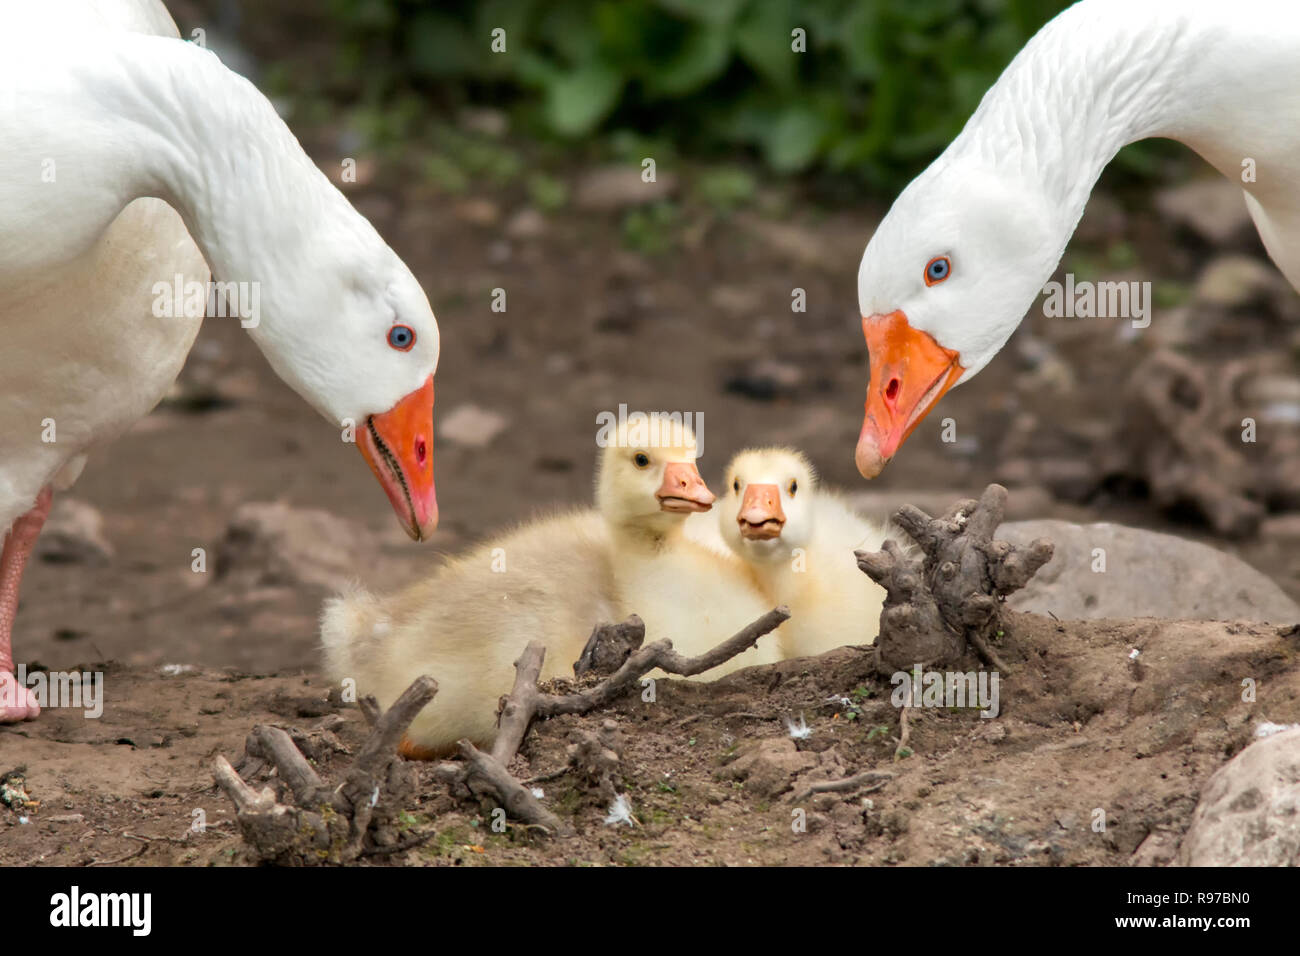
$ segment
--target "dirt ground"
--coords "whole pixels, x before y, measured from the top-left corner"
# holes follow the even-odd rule
[[[691,169],[679,170],[686,214],[672,249],[657,256],[626,249],[619,215],[566,209],[524,236],[504,230],[528,201],[519,190],[482,187],[453,198],[381,169],[348,193],[424,283],[443,330],[435,419],[470,404],[504,416],[505,428],[484,448],[440,439],[434,448],[442,523],[431,544],[409,543],[359,455],[277,378],[235,322],[207,321],[174,398],[94,457],[71,495],[99,509],[114,556],[103,564],[36,561],[27,573],[14,638],[15,658],[33,668],[103,670],[108,703],[97,721],[61,710],[0,731],[0,772],[22,765],[37,809],[26,821],[0,807],[0,864],[245,863],[226,800],[213,790],[209,767],[216,753],[235,757],[259,721],[307,729],[330,711],[319,672],[315,618],[326,589],[305,585],[257,586],[191,569],[193,548],[214,553],[238,505],[272,501],[325,510],[365,524],[381,544],[381,559],[356,568],[356,577],[379,589],[407,581],[445,553],[546,508],[589,500],[597,413],[619,407],[703,412],[706,478],[745,444],[791,443],[806,451],[832,487],[863,488],[852,462],[867,372],[855,296],[856,262],[883,208],[871,201],[825,204],[793,187],[770,187],[779,216],[745,208],[727,216],[690,204]],[[852,650],[740,673],[712,686],[665,683],[654,706],[629,699],[606,714],[549,721],[525,744],[526,777],[559,769],[570,730],[612,715],[625,739],[623,775],[640,827],[604,826],[604,808],[563,775],[542,785],[551,807],[574,822],[578,837],[554,843],[486,831],[482,818],[430,786],[409,825],[432,839],[388,863],[864,863],[1109,864],[1164,861],[1177,844],[1206,777],[1249,741],[1255,721],[1300,722],[1298,643],[1263,625],[1131,621],[1079,623],[1018,616],[1004,638],[1011,665],[998,720],[939,708],[918,715],[909,759],[892,762],[899,718],[866,655]],[[1063,442],[1112,429],[1125,415],[1118,387],[1153,344],[1121,335],[1112,322],[1058,323],[1033,315],[992,366],[944,399],[876,486],[973,496],[1001,475],[1000,442],[1013,421],[1028,416]],[[1300,598],[1300,539],[1219,540],[1199,524],[1154,510],[1139,487],[1115,487],[1052,503],[1040,517],[1119,521],[1195,537],[1240,555]],[[1190,241],[1143,199],[1102,195],[1076,248],[1098,256],[1115,229],[1140,250],[1144,269],[1190,281],[1215,251]],[[872,795],[822,795],[805,800],[807,833],[791,832],[792,787],[876,767],[897,775]],[[1198,347],[1223,358],[1276,348],[1278,317],[1262,309],[1231,338]],[[335,752],[318,755],[326,772],[361,739],[361,717],[350,709]],[[334,165],[333,130],[299,131],[323,167]],[[803,713],[814,734],[795,745],[784,724]],[[1059,378],[1047,381],[1035,356],[1048,343]],[[1261,682],[1258,703],[1241,702],[1242,677]],[[961,441],[940,441],[943,416],[956,419]],[[807,290],[807,312],[790,313],[792,288]],[[508,290],[507,312],[490,311],[492,289]],[[1097,807],[1109,818],[1104,834],[1090,828]],[[198,809],[208,828],[189,832]]]
[[[593,716],[558,718],[536,725],[512,769],[519,778],[541,777],[546,804],[574,827],[575,836],[549,840],[512,825],[492,831],[491,809],[451,799],[425,767],[420,797],[405,817],[408,838],[425,837],[421,846],[375,860],[378,865],[677,865],[688,864],[1131,865],[1166,863],[1173,855],[1207,776],[1250,741],[1257,720],[1300,721],[1298,642],[1269,626],[1156,621],[1065,623],[1013,614],[999,649],[1015,672],[1000,687],[1000,715],[986,720],[972,707],[913,710],[910,757],[894,762],[898,718],[888,681],[872,675],[868,655],[857,649],[742,671],[710,685],[661,680],[652,704],[635,695]],[[207,768],[216,754],[239,757],[244,736],[255,723],[272,723],[310,735],[315,765],[324,777],[345,767],[365,734],[360,713],[349,707],[337,732],[310,733],[334,712],[319,677],[235,675],[211,669],[169,678],[139,664],[107,667],[108,704],[99,721],[57,712],[31,732],[6,738],[5,758],[29,765],[29,789],[43,802],[27,826],[5,819],[0,864],[237,864],[249,862],[224,796],[214,790]],[[575,774],[563,772],[572,732],[613,720],[623,753],[617,783],[629,797],[635,824],[606,825],[607,804]],[[895,775],[872,793],[803,793],[812,784],[872,769]],[[1248,675],[1261,687],[1257,703],[1242,703],[1239,682]],[[791,740],[786,720],[807,723],[811,736]]]

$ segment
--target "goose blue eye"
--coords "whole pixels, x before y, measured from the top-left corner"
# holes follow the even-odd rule
[[[402,351],[409,351],[415,341],[415,333],[410,327],[403,325],[394,325],[388,333],[388,342],[392,348]]]
[[[951,270],[951,263],[948,257],[942,256],[933,259],[927,264],[925,272],[925,280],[928,287],[945,280],[949,277]]]

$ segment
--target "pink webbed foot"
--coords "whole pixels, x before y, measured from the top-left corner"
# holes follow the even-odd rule
[[[0,670],[0,723],[15,723],[36,718],[40,713],[40,707],[33,692],[19,684],[12,673]]]

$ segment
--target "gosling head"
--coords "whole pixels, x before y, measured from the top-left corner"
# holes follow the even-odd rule
[[[680,528],[688,514],[710,510],[715,499],[700,475],[696,465],[697,443],[691,428],[679,423],[660,421],[657,428],[641,428],[631,422],[620,427],[604,449],[598,466],[596,498],[599,510],[611,524],[631,530],[662,534]]]
[[[784,448],[767,448],[742,451],[735,456],[725,472],[726,488],[718,509],[719,526],[723,538],[731,549],[747,560],[761,562],[785,560],[795,548],[806,547],[811,541],[814,530],[814,511],[810,503],[817,484],[815,469],[800,452]]]

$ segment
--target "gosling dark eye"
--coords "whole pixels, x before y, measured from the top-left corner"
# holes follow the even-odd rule
[[[925,272],[925,281],[928,287],[944,281],[949,277],[951,270],[951,263],[949,257],[941,256],[933,259],[927,264]]]
[[[791,497],[794,497],[798,489],[797,480],[791,480],[790,484],[789,482],[788,492]]]
[[[410,327],[403,325],[394,325],[388,333],[388,343],[395,349],[402,351],[409,351],[415,343],[415,333]]]
[[[733,491],[737,493],[739,492],[740,485],[739,484],[738,478],[733,480]]]
[[[637,453],[634,457],[634,463],[639,468],[646,468],[650,463],[650,458],[644,453]]]

